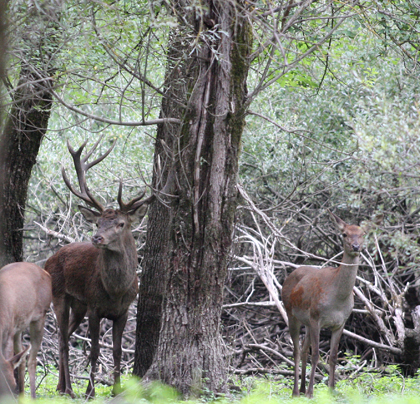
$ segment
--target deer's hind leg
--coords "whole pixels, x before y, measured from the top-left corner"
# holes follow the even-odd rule
[[[293,316],[288,314],[289,320],[289,331],[293,344],[294,350],[293,348],[294,364],[294,384],[292,396],[299,396],[299,375],[300,353],[300,337],[299,339],[300,334],[301,322]]]
[[[74,398],[76,397],[72,389],[69,370],[69,321],[70,301],[70,297],[62,296],[63,297],[53,298],[54,311],[56,315],[59,331],[59,381],[56,389],[62,394],[67,394]]]
[[[17,385],[16,384],[17,389],[17,392],[20,394],[24,393],[24,381],[26,365],[26,361],[22,360],[17,368],[17,381],[16,379]],[[14,335],[13,342],[13,354],[17,354],[23,350],[22,347],[22,334],[23,333],[19,332]]]
[[[300,393],[306,394],[306,369],[308,354],[309,348],[311,341],[311,336],[309,327],[305,327],[305,331],[306,331],[304,339],[302,344],[301,355],[302,366],[301,373],[301,382]]]
[[[32,322],[30,325],[30,333],[31,351],[29,355],[28,362],[28,370],[30,381],[30,385],[31,397],[34,398],[36,397],[36,375],[37,355],[39,351],[42,341],[44,330],[45,317],[42,317],[40,320]]]
[[[314,382],[316,369],[319,359],[319,345],[320,331],[320,327],[318,322],[312,319],[310,327],[310,332],[312,364],[309,384],[306,396],[310,398],[313,397]]]
[[[76,300],[74,300],[71,304],[71,312],[69,322],[68,334],[70,337],[73,333],[78,327],[83,320],[86,314],[87,310],[87,306],[81,303]]]

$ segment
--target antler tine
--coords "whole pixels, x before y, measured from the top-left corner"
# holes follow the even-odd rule
[[[109,154],[113,149],[116,143],[116,138],[110,148],[102,155],[89,164],[87,161],[97,147],[103,136],[102,136],[87,153],[82,159],[81,155],[87,143],[86,140],[76,152],[67,140],[67,146],[69,151],[72,156],[79,183],[80,191],[82,192],[77,191],[71,184],[65,172],[64,168],[62,169],[62,173],[64,181],[71,192],[83,200],[89,205],[97,209],[101,212],[105,209],[103,206],[90,192],[86,182],[85,174],[90,168],[100,162],[109,155]]]
[[[134,198],[126,204],[122,201],[122,186],[123,188],[122,180],[120,180],[117,200],[119,204],[121,212],[127,213],[136,209],[140,206],[144,204],[148,204],[152,201],[151,197],[147,198],[144,200],[142,200],[146,192],[146,191],[142,192],[141,195],[138,196]]]
[[[86,154],[86,155],[83,159],[84,162],[88,162],[87,161],[96,149],[99,144],[102,140],[103,139],[103,135],[101,135],[97,142],[96,142]],[[87,141],[84,143],[84,147],[86,145]]]
[[[111,152],[115,146],[117,141],[117,138],[115,138],[112,145],[111,146],[104,154],[100,156],[92,162],[88,164],[87,165],[87,169],[91,168],[92,167],[100,162],[108,156]],[[88,153],[84,159],[84,163],[85,161],[87,164],[87,160],[96,148],[102,138],[102,136],[99,140],[92,148]]]
[[[86,185],[84,169],[85,169],[84,164],[84,159],[81,160],[81,154],[83,150],[87,143],[87,140],[81,145],[77,151],[73,149],[68,140],[67,141],[67,146],[70,153],[73,159],[74,164],[78,179],[79,185],[83,195],[87,196],[85,191]],[[65,181],[67,186],[70,181]],[[81,197],[80,194],[76,196]],[[74,193],[74,187],[72,192]],[[71,188],[68,189],[72,190]]]
[[[71,184],[66,174],[64,167],[62,167],[62,173],[63,179],[66,185],[72,193],[78,197],[83,200],[88,204],[93,207],[98,208],[97,206],[93,206],[92,202],[88,196],[77,191]]]

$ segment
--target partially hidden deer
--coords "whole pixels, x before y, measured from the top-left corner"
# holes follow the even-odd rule
[[[37,355],[42,341],[46,314],[50,307],[52,299],[52,288],[50,275],[36,264],[25,262],[17,262],[4,266],[0,271],[0,396],[11,395],[24,392],[25,360],[29,352],[28,365],[31,396],[34,399],[36,386],[35,381],[36,373]],[[31,345],[22,350],[22,332],[29,328]],[[17,384],[14,375],[14,370],[18,366]]]
[[[120,366],[122,351],[121,345],[123,332],[128,316],[128,309],[138,293],[138,280],[136,272],[138,261],[135,241],[131,231],[131,224],[142,219],[152,198],[143,199],[144,193],[127,203],[122,202],[122,183],[120,182],[118,197],[119,209],[107,209],[90,193],[85,176],[87,170],[104,159],[111,152],[115,142],[107,152],[89,164],[88,160],[101,140],[101,138],[84,157],[80,157],[87,141],[75,152],[68,142],[68,150],[72,156],[79,183],[80,191],[76,190],[71,184],[63,168],[62,172],[64,181],[71,192],[96,210],[92,210],[79,205],[79,209],[86,220],[95,224],[97,229],[90,242],[79,242],[66,245],[46,261],[45,270],[51,274],[53,290],[53,304],[59,328],[59,379],[57,390],[74,398],[69,371],[69,338],[87,314],[91,341],[90,362],[91,366],[89,382],[85,396],[92,399],[95,395],[94,381],[99,350],[100,322],[103,317],[113,321],[113,345],[114,377],[113,394],[120,392]]]
[[[328,385],[332,390],[335,385],[335,369],[337,361],[339,341],[341,337],[345,323],[352,311],[354,304],[353,291],[359,264],[359,257],[364,241],[365,229],[355,225],[350,225],[346,223],[333,213],[329,212],[334,223],[342,235],[344,252],[341,264],[337,267],[331,267],[317,268],[309,266],[301,266],[294,270],[285,280],[282,291],[282,297],[289,320],[289,329],[294,348],[294,381],[293,396],[297,396],[302,393],[309,397],[313,397],[315,371],[319,360],[319,344],[320,328],[330,329],[332,333],[331,337],[329,363],[329,380]],[[306,392],[306,367],[308,352],[311,345],[312,365],[308,389]],[[305,325],[306,333],[301,350],[299,344],[299,337],[301,325]],[[299,391],[299,364],[302,358],[301,385]]]

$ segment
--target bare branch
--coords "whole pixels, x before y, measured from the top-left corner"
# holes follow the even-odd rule
[[[68,243],[72,243],[76,241],[74,238],[65,235],[49,229],[41,224],[35,221],[33,222],[38,226],[49,236],[55,237],[55,238],[66,241]]]
[[[97,121],[113,125],[126,126],[130,127],[141,126],[148,126],[161,124],[168,123],[174,123],[178,124],[182,122],[178,119],[174,118],[167,118],[151,120],[147,121],[135,122],[131,122],[117,121],[109,119],[88,113],[68,103],[58,95],[55,91],[51,90],[52,93],[57,100],[63,105],[70,110],[88,118]]]

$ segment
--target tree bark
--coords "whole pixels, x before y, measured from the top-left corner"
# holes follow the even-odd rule
[[[6,32],[7,28],[6,17],[6,0],[0,0],[0,86],[3,81],[5,69],[5,63],[6,41]],[[3,112],[3,105],[2,107],[3,102],[0,102],[0,112]],[[2,116],[0,113],[0,126],[2,122]]]
[[[151,254],[154,240],[160,240],[160,253],[165,255],[161,259],[145,260],[142,278],[151,283],[142,285],[147,291],[139,297],[139,311],[144,309],[146,301],[158,290],[154,312],[156,320],[161,315],[160,327],[155,327],[152,333],[138,330],[136,351],[147,346],[146,341],[150,341],[149,347],[153,352],[157,338],[156,330],[160,328],[156,350],[149,356],[154,358],[145,376],[145,380],[160,380],[177,388],[184,394],[201,393],[204,387],[215,392],[224,392],[226,388],[226,369],[220,332],[220,321],[224,284],[227,272],[227,261],[230,250],[237,199],[236,188],[240,142],[245,120],[246,83],[252,39],[248,23],[235,2],[211,1],[203,3],[203,10],[184,8],[179,4],[174,4],[173,10],[179,10],[179,25],[172,35],[169,69],[168,75],[175,74],[171,81],[175,86],[176,99],[175,114],[183,118],[178,133],[162,128],[166,146],[170,149],[172,164],[166,167],[176,173],[175,188],[167,212],[159,217],[153,213],[159,202],[151,207],[146,250]],[[155,153],[155,162],[160,152],[158,147]],[[136,363],[135,373],[140,367]]]
[[[0,86],[3,81],[4,77],[4,57],[6,49],[5,33],[6,31],[6,0],[0,0]],[[0,400],[6,396],[11,396],[11,392],[4,376],[6,369],[3,368],[4,364],[0,364]],[[0,103],[0,127],[2,127],[3,119],[3,100]],[[2,178],[2,174],[0,171],[0,179]]]
[[[24,215],[29,181],[33,165],[35,164],[42,138],[46,131],[51,109],[52,97],[50,92],[51,80],[39,74],[34,74],[30,68],[24,66],[21,71],[20,78],[18,85],[19,90],[16,95],[13,105],[9,113],[0,141],[0,169],[2,173],[0,188],[1,192],[0,215],[0,263],[1,267],[11,262],[22,261],[23,245],[23,235]]]
[[[45,10],[30,8],[28,18],[31,22],[27,29],[24,45],[21,52],[22,58],[20,75],[19,80],[15,89],[10,89],[12,101],[12,106],[8,113],[0,139],[0,267],[12,262],[23,260],[23,235],[24,215],[30,176],[43,137],[46,132],[51,111],[52,99],[51,89],[53,85],[51,59],[52,42],[47,43],[51,28],[55,29],[55,6],[45,2]],[[44,51],[44,45],[48,50]]]
[[[152,363],[154,354],[158,343],[162,312],[162,305],[165,289],[165,270],[168,266],[168,242],[169,235],[168,228],[170,220],[170,208],[159,200],[155,200],[149,207],[148,216],[148,227],[144,258],[142,264],[144,269],[141,274],[140,279],[139,297],[137,309],[136,346],[133,373],[140,377],[144,376]],[[173,134],[179,130],[176,126],[169,124],[161,124],[158,128],[155,146],[154,161],[155,169],[152,184],[154,189],[162,188],[162,182],[166,182],[169,170],[172,165],[172,160]],[[180,111],[176,103],[178,87],[175,83],[180,82],[171,75],[166,80],[172,80],[173,85],[167,85],[161,109],[161,118],[172,116]],[[173,46],[171,52],[174,58],[177,47]]]

